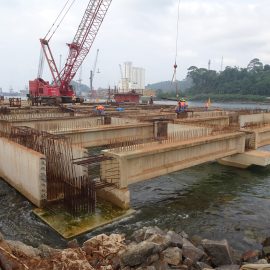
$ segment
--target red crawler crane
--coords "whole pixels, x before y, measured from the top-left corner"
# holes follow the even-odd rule
[[[32,81],[29,81],[29,94],[31,99],[36,98],[41,98],[42,101],[47,103],[70,102],[75,95],[73,88],[70,84],[75,75],[88,53],[92,45],[109,7],[112,0],[90,0],[86,9],[83,17],[73,40],[72,43],[68,44],[69,52],[66,62],[61,72],[59,72],[51,51],[49,43],[51,37],[47,40],[46,38],[40,39],[42,50],[49,66],[53,79],[53,83],[51,84],[47,81],[43,80],[38,74],[38,78]]]

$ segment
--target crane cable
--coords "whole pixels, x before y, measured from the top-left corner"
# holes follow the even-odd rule
[[[45,36],[44,40],[45,39],[47,38],[47,37],[50,33],[58,20],[66,8],[68,4],[71,0],[67,0],[67,1],[62,9],[53,23],[51,27]],[[49,38],[48,41],[50,41],[50,40],[53,36],[59,27],[69,11],[73,5],[75,1],[75,0],[72,1],[72,2],[64,14],[58,25],[56,27]]]
[[[176,47],[175,58],[174,69],[172,80],[173,83],[174,79],[176,82],[176,76],[177,66],[178,68],[177,64],[178,48],[179,33],[179,29],[180,15],[180,4],[181,0],[179,0],[178,5],[178,12],[177,21],[176,42]]]

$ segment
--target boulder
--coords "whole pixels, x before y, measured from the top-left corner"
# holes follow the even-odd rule
[[[185,245],[186,246],[190,246],[194,247],[194,246],[190,241],[185,238],[183,238],[183,247]]]
[[[171,268],[168,267],[168,263],[162,260],[159,260],[155,262],[155,264],[154,262],[152,266],[154,266],[156,270],[167,270]]]
[[[244,270],[269,270],[270,268],[270,264],[246,264],[244,265],[239,269]]]
[[[180,237],[181,236],[186,239],[190,238],[189,237],[188,234],[183,231],[180,233]]]
[[[163,235],[165,234],[161,229],[156,226],[154,227],[148,227],[145,232],[144,239],[145,240],[146,240],[152,236],[153,235],[160,234],[158,235]]]
[[[135,241],[137,243],[144,241],[145,233],[145,232],[147,228],[145,226],[144,228],[134,231],[132,235],[131,234],[131,239]]]
[[[216,270],[239,270],[240,268],[240,266],[238,265],[233,264],[231,265],[224,265],[216,268]]]
[[[191,269],[193,265],[193,261],[191,259],[187,258],[185,258],[183,262],[183,266],[184,265],[189,269]]]
[[[156,244],[160,247],[160,251],[161,251],[167,248],[172,244],[169,237],[165,236],[167,235],[153,234],[155,235],[150,236],[146,241],[155,243]]]
[[[211,269],[213,268],[209,265],[203,262],[196,262],[196,268],[200,269],[199,270],[207,269]]]
[[[86,258],[85,254],[81,248],[77,248],[79,249],[66,249],[54,255],[51,261],[53,267],[47,269],[62,270],[62,269],[69,270],[73,269],[84,270],[94,270],[94,269],[89,263]]]
[[[126,266],[137,266],[142,264],[146,261],[148,257],[159,252],[160,250],[157,244],[156,244],[152,242],[144,241],[136,245],[131,245],[126,248],[126,250],[120,253],[120,259],[122,268]]]
[[[166,235],[167,238],[171,240],[169,241],[173,244],[172,245],[177,247],[182,248],[184,242],[183,237],[173,231],[168,231]]]
[[[67,243],[67,247],[70,248],[79,248],[79,244],[77,240],[78,239],[74,239],[72,240]]]
[[[97,236],[90,239],[83,243],[83,248],[82,246],[83,251],[85,251],[87,255],[91,256],[94,254],[92,253],[97,253],[101,255],[102,257],[106,257],[112,254],[116,254],[121,251],[125,248],[124,242],[124,238],[122,235],[116,234],[111,234],[110,236],[104,235],[106,234],[102,234]]]
[[[0,242],[4,240],[4,237],[0,231]]]
[[[154,263],[160,259],[160,256],[158,254],[154,254],[154,255],[149,256],[146,261],[146,265],[150,265]]]
[[[194,246],[184,244],[182,249],[183,255],[185,258],[189,258],[190,259],[195,263],[201,259],[205,254],[206,257],[206,254],[200,249]]]
[[[39,253],[41,258],[48,258],[57,253],[58,252],[60,252],[60,250],[52,248],[50,246],[43,244],[42,244],[38,246]]]
[[[175,265],[174,266],[178,265],[182,263],[182,250],[177,247],[172,247],[168,248],[162,252],[163,260],[165,262],[171,265]]]
[[[19,270],[23,270],[27,269],[26,265],[13,255],[1,247],[0,248],[0,269],[6,270],[10,270],[14,269]]]
[[[258,259],[259,252],[255,250],[250,250],[245,252],[244,252],[241,257],[241,262],[254,263],[259,260]]]
[[[155,270],[157,269],[153,266],[145,266],[147,267],[141,267],[135,269],[137,270]]]
[[[37,257],[41,254],[40,253],[39,249],[31,247],[31,246],[26,245],[23,243],[19,241],[17,241],[7,240],[6,242],[10,248],[13,254],[18,257],[26,257],[30,258]]]
[[[205,239],[203,240],[202,241],[202,245],[205,251],[211,258],[212,263],[216,266],[229,265],[233,264],[232,256],[231,255],[230,248],[228,244],[227,240],[215,241]]]
[[[256,264],[268,264],[268,261],[265,259],[261,259],[257,261]]]

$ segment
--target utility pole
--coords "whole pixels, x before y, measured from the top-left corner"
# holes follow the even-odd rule
[[[208,70],[212,69],[211,68],[211,60],[209,58],[208,66]]]
[[[224,71],[223,70],[223,63],[224,59],[222,55],[221,63],[220,72]]]
[[[90,81],[90,95],[89,95],[90,97],[93,91],[93,81],[96,71],[97,62],[99,53],[99,49],[97,49],[96,56],[94,63],[94,65],[91,71],[90,72],[90,79],[89,77]]]

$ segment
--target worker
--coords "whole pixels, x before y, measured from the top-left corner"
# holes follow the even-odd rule
[[[188,103],[185,99],[185,111],[187,111],[188,107]]]
[[[150,97],[149,104],[152,105],[153,105],[153,96],[151,95]]]
[[[72,103],[75,104],[76,102],[76,97],[74,93],[72,95]]]
[[[180,110],[182,113],[185,109],[185,101],[186,100],[182,99],[180,101]]]
[[[104,106],[100,105],[99,104],[96,108],[96,110],[99,115],[103,115],[105,110]]]

